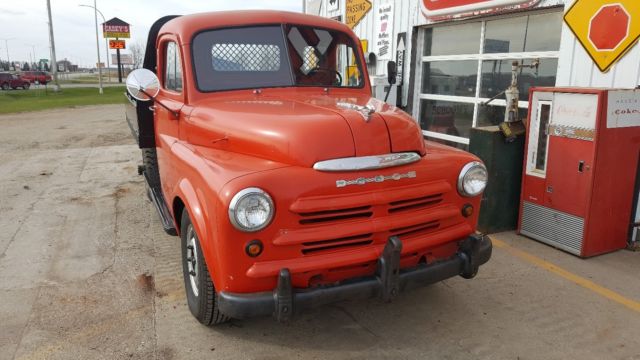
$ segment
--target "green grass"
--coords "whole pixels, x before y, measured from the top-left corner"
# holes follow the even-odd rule
[[[0,114],[4,114],[29,111],[36,111],[49,109],[91,105],[116,104],[124,103],[125,99],[124,95],[125,87],[104,87],[104,94],[100,95],[97,88],[68,88],[56,93],[51,88],[46,91],[42,89],[25,91],[21,90],[5,91],[0,91]]]

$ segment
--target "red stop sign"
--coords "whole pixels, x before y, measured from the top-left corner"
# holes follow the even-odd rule
[[[631,17],[622,4],[612,4],[601,7],[591,20],[589,28],[589,39],[594,47],[598,50],[603,51],[611,51],[616,49],[629,35]]]

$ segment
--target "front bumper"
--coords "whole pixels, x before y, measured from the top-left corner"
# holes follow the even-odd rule
[[[378,297],[388,303],[402,291],[435,283],[459,275],[465,278],[472,278],[477,274],[478,268],[490,259],[492,252],[492,244],[489,238],[481,235],[472,235],[461,242],[458,253],[449,259],[403,271],[399,268],[402,243],[397,237],[391,237],[378,260],[376,276],[345,281],[336,286],[322,287],[309,290],[294,290],[291,284],[291,276],[288,269],[280,269],[277,287],[271,292],[240,294],[220,292],[217,299],[220,312],[234,318],[248,318],[273,314],[278,321],[289,321],[294,314],[307,309],[345,300]]]

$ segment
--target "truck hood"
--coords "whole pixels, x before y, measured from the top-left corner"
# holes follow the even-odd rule
[[[281,163],[309,167],[319,161],[350,157],[387,154],[401,152],[415,152],[425,155],[424,141],[419,126],[406,113],[381,101],[368,97],[336,97],[324,95],[312,96],[279,96],[255,95],[251,97],[228,97],[204,100],[194,104],[193,110],[181,126],[188,141],[196,145],[205,146],[266,159]],[[373,109],[371,116],[366,116],[363,108]]]

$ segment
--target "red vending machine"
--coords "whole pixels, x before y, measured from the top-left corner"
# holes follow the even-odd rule
[[[535,88],[530,90],[530,102],[522,186],[519,233],[582,257],[588,257],[625,248],[630,239],[636,218],[640,145],[640,90],[591,89],[579,88]]]

